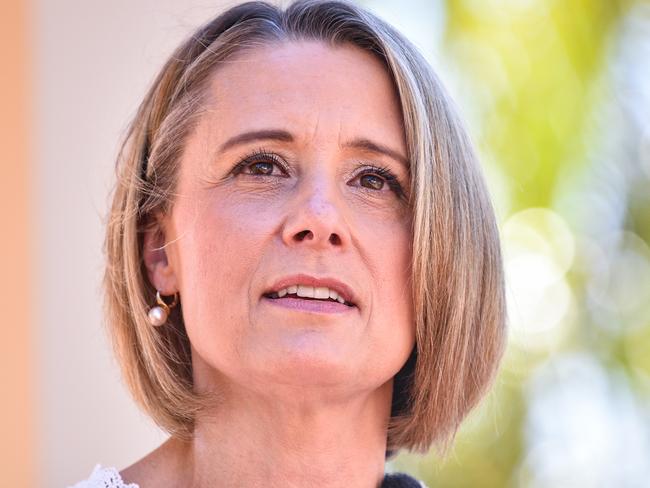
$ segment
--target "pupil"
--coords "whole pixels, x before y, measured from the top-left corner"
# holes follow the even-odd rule
[[[267,162],[257,162],[252,165],[252,172],[255,174],[262,174],[266,175],[268,174],[272,174],[273,169],[273,165],[271,163]]]
[[[363,175],[361,178],[362,184],[365,179],[365,181],[370,183],[370,187],[377,190],[381,190],[383,187],[383,179],[375,175],[367,174],[369,175]],[[363,185],[366,186],[368,185]]]

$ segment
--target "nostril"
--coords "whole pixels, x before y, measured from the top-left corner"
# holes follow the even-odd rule
[[[309,230],[304,230],[299,232],[294,235],[294,240],[300,242],[306,239],[313,240],[314,236],[313,232]],[[337,233],[331,233],[329,239],[330,243],[337,246],[341,245],[341,239]]]
[[[295,238],[297,239],[295,240],[301,241],[305,239],[308,235],[312,234],[309,238],[313,238],[313,234],[308,230],[304,230],[296,234]]]

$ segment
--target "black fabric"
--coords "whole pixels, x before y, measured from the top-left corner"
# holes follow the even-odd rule
[[[389,474],[386,474],[380,488],[421,488],[420,482],[414,478],[406,474],[402,473],[393,473]]]

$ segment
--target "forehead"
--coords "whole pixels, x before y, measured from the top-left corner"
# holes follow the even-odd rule
[[[347,45],[332,47],[316,41],[278,43],[248,50],[221,64],[212,76],[208,88],[208,118],[212,120],[210,133],[219,138],[228,138],[238,131],[277,128],[310,138],[320,135],[340,139],[371,135],[404,149],[404,139],[401,109],[392,79],[382,62],[371,54],[355,46]]]

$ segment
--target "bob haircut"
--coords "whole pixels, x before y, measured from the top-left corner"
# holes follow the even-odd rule
[[[159,232],[154,216],[172,211],[177,171],[185,140],[201,115],[207,86],[217,67],[245,50],[287,42],[318,41],[330,46],[357,45],[380,60],[393,80],[401,106],[410,165],[412,233],[411,281],[417,343],[403,368],[395,375],[391,414],[387,432],[387,458],[401,449],[425,453],[434,443],[443,453],[450,445],[462,420],[487,391],[495,376],[504,349],[506,319],[502,261],[496,220],[474,150],[451,102],[434,73],[417,49],[391,26],[364,9],[345,1],[299,0],[282,9],[265,2],[248,2],[232,7],[197,30],[171,55],[149,90],[127,132],[116,166],[117,180],[107,224],[105,247],[107,263],[104,277],[106,324],[127,384],[138,405],[167,433],[188,441],[192,436],[195,417],[210,399],[193,391],[190,345],[182,317],[182,304],[173,309],[165,327],[151,327],[146,316],[156,294],[143,263],[143,236],[146,231]]]

